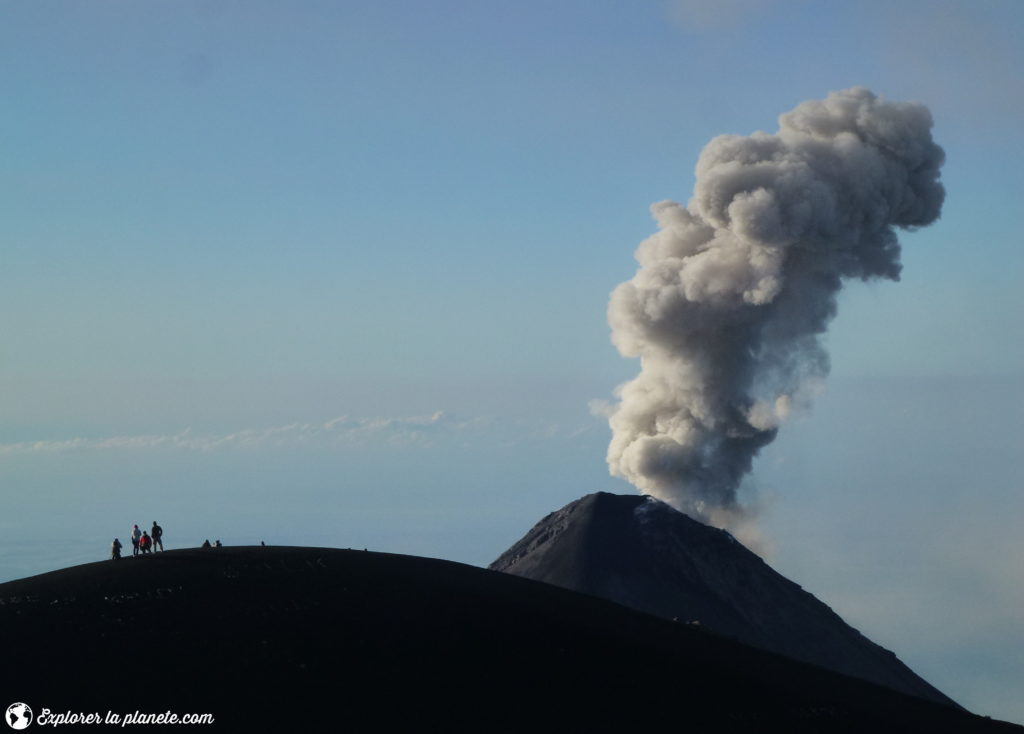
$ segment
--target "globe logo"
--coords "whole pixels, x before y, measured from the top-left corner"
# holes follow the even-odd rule
[[[32,723],[33,717],[32,709],[25,703],[18,702],[12,704],[7,708],[5,719],[7,723],[12,729],[19,730],[24,730]]]

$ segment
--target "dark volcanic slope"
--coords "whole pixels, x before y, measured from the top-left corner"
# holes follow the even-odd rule
[[[663,617],[698,622],[708,629],[772,651],[852,675],[937,702],[953,704],[948,698],[915,674],[892,653],[867,639],[811,594],[779,574],[725,532],[705,525],[652,498],[599,493],[588,495],[545,517],[523,538],[496,560],[490,568],[605,598]]]
[[[175,551],[142,558],[90,564],[0,585],[0,644],[4,657],[0,686],[10,701],[24,701],[36,710],[213,712],[221,729],[256,731],[561,731],[643,730],[784,732],[866,731],[992,732],[1021,730],[799,663],[601,600],[528,580],[453,563],[415,557],[317,548],[225,548]]]

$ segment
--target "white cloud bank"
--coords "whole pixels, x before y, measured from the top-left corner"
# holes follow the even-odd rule
[[[380,418],[352,418],[344,415],[322,423],[298,423],[266,428],[248,428],[226,434],[194,434],[190,428],[173,435],[128,435],[100,438],[77,438],[0,444],[0,456],[91,451],[171,449],[204,452],[227,449],[279,448],[304,446],[351,447],[369,444],[412,445],[428,445],[437,434],[462,432],[477,421],[459,421],[441,410],[429,415]]]
[[[390,417],[357,418],[345,415],[323,422],[297,422],[271,427],[242,429],[228,433],[198,433],[189,428],[173,434],[122,435],[96,438],[80,437],[6,443],[0,443],[0,457],[115,451],[177,450],[209,453],[214,451],[293,448],[344,449],[379,447],[431,447],[444,444],[473,445],[489,444],[508,447],[537,442],[585,440],[599,424],[592,419],[581,422],[554,423],[546,420],[525,420],[494,416],[462,417],[440,410],[430,414]]]

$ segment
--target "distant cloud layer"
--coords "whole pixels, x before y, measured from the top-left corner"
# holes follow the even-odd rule
[[[226,449],[273,448],[310,445],[331,446],[355,446],[367,444],[426,444],[440,432],[460,432],[474,421],[458,421],[441,410],[429,415],[380,418],[352,418],[344,415],[322,423],[298,423],[266,428],[248,428],[226,434],[193,434],[190,428],[172,435],[126,435],[102,438],[77,438],[0,444],[0,456],[85,451],[162,449],[166,448],[205,452]]]
[[[198,433],[189,428],[173,434],[146,434],[91,438],[81,437],[0,444],[0,457],[9,456],[105,451],[179,450],[201,452],[231,450],[300,448],[347,449],[379,446],[398,447],[431,447],[437,444],[457,442],[461,445],[489,443],[506,447],[537,441],[573,441],[592,433],[598,424],[594,420],[561,424],[543,420],[517,420],[492,416],[459,417],[441,410],[430,414],[392,417],[355,418],[345,415],[323,422],[297,422],[271,427],[242,429],[228,433]]]

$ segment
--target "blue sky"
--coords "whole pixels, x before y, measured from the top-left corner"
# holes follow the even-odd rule
[[[607,426],[587,409],[639,369],[612,348],[604,313],[611,288],[634,275],[634,247],[655,228],[647,207],[663,198],[686,202],[702,145],[717,134],[776,130],[776,117],[802,101],[859,83],[886,97],[928,103],[948,159],[942,175],[949,194],[939,223],[904,237],[903,282],[848,284],[827,340],[834,368],[825,393],[809,414],[794,417],[759,460],[749,484],[775,565],[954,698],[977,712],[1024,722],[1018,693],[1024,682],[1020,523],[1024,510],[1017,460],[1023,447],[1024,352],[1021,239],[1024,5],[1016,2],[812,2],[805,0],[562,2],[52,2],[0,3],[1,145],[0,379],[0,581],[104,556],[111,537],[159,518],[170,548],[210,538],[377,548],[486,564],[549,511],[591,490],[631,491],[606,473]]]

